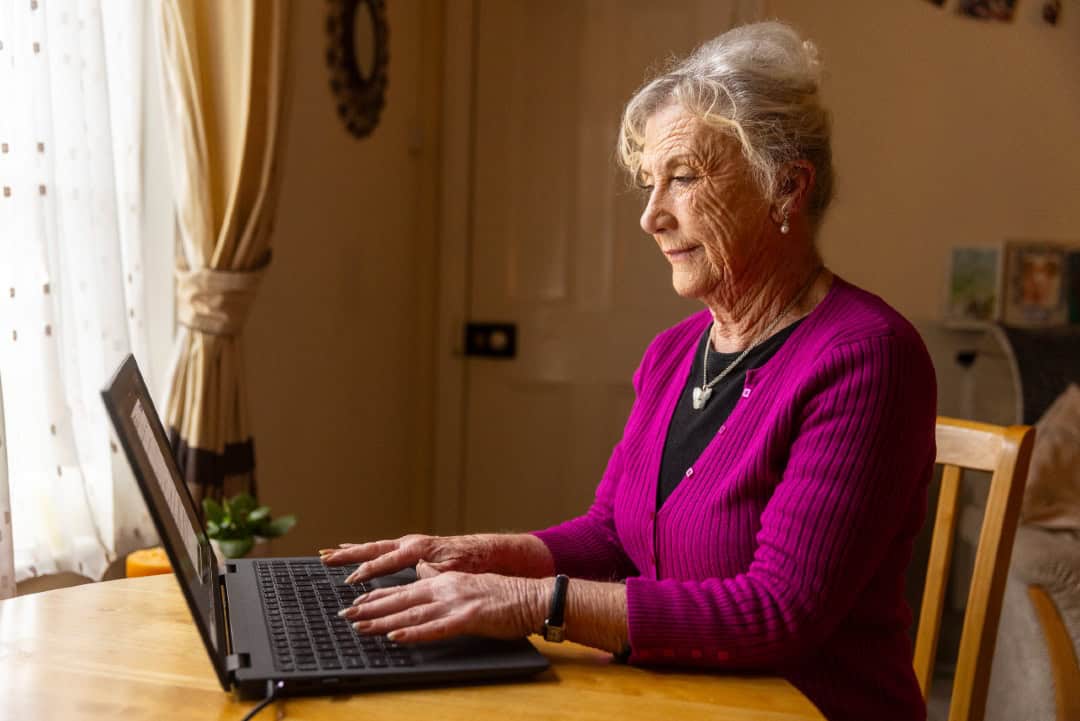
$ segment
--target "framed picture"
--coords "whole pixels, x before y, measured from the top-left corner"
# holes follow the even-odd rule
[[[961,15],[984,20],[1001,21],[1008,22],[1012,21],[1015,11],[1017,0],[960,0],[956,12]]]
[[[947,326],[959,328],[980,326],[999,319],[999,289],[1001,285],[1001,275],[1000,250],[995,247],[953,247],[951,254],[944,322]]]
[[[1004,295],[1004,322],[1010,325],[1039,327],[1062,325],[1068,323],[1068,309],[1066,301],[1066,249],[1058,243],[1031,241],[1009,241],[1006,245],[1006,275]]]

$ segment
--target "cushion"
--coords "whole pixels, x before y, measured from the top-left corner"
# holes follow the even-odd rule
[[[1080,386],[1072,383],[1052,404],[1036,425],[1037,430],[1021,513],[1022,524],[1051,529],[1080,529]]]

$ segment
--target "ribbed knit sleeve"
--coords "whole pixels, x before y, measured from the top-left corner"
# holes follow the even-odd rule
[[[686,581],[637,577],[626,581],[632,662],[707,665],[740,668],[771,667],[800,660],[820,646],[847,616],[899,534],[904,512],[924,492],[933,466],[936,392],[932,367],[921,343],[913,336],[887,334],[838,345],[817,361],[801,389],[790,452],[783,474],[763,512],[753,559],[747,571],[733,577]]]

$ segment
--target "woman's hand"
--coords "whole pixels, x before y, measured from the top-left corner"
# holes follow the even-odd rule
[[[352,583],[391,573],[415,565],[420,578],[431,577],[447,571],[474,573],[498,572],[507,575],[538,577],[552,575],[553,560],[545,545],[536,537],[525,534],[479,534],[459,536],[434,536],[411,534],[396,539],[357,544],[342,544],[338,549],[320,549],[321,560],[327,565],[335,566],[359,563],[359,567],[345,582]]]
[[[408,643],[441,639],[463,635],[475,635],[505,639],[519,638],[538,631],[542,626],[546,601],[551,592],[552,579],[530,579],[489,574],[476,574],[448,571],[407,585],[378,589],[358,597],[352,606],[339,614],[351,622],[358,633],[371,635],[386,634],[393,642]]]
[[[343,544],[337,549],[320,549],[321,560],[327,565],[334,566],[360,563],[359,568],[345,580],[348,584],[395,572],[415,565],[420,578],[433,576],[445,571],[463,571],[473,573],[486,571],[485,563],[491,555],[491,544],[482,542],[479,536],[462,536],[442,537],[413,534],[394,539],[357,544]]]

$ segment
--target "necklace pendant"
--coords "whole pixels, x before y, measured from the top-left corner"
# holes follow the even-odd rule
[[[712,394],[712,388],[706,387],[694,387],[692,394],[692,404],[694,410],[700,410],[705,406]]]

